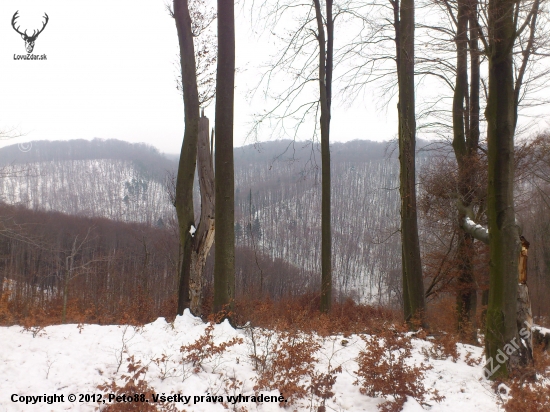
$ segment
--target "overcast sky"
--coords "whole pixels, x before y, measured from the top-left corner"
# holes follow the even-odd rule
[[[167,153],[180,152],[184,128],[182,98],[176,86],[178,47],[175,23],[167,13],[165,3],[170,0],[96,0],[92,2],[60,0],[0,0],[0,131],[23,134],[19,138],[0,141],[0,146],[40,139],[115,138],[132,142],[146,142]],[[253,29],[261,32],[265,24],[251,28],[252,15],[242,10],[242,0],[236,7],[237,32],[236,47],[237,61],[235,115],[235,147],[254,142],[247,136],[251,130],[252,115],[272,107],[273,102],[264,102],[259,92],[253,102],[247,96],[259,79],[260,68],[278,50],[268,29],[260,39]],[[331,126],[331,142],[340,142],[356,139],[387,140],[395,138],[397,130],[397,115],[395,98],[383,109],[379,90],[372,87],[351,104],[335,89],[333,95]],[[37,61],[14,60],[14,55],[26,55],[25,43],[11,26],[12,17],[18,9],[20,30],[30,33],[42,26],[44,12],[49,15],[49,23],[37,39],[33,53],[47,56],[47,60]],[[346,42],[345,36],[350,26],[341,22],[336,31],[335,48]],[[417,93],[441,93],[443,88],[423,82],[418,88]],[[311,139],[313,126],[311,121],[303,127],[297,140]],[[284,76],[273,83],[272,94],[284,89]],[[550,125],[548,117],[535,121],[539,130],[547,129]],[[269,127],[263,127],[259,140],[273,140]],[[519,124],[533,124],[533,119],[522,114]],[[213,125],[214,113],[212,104],[205,110]],[[548,113],[548,107],[537,108],[536,115]],[[446,102],[450,103],[451,91],[446,89]],[[344,69],[336,65],[335,77]],[[426,137],[420,130],[419,137]]]
[[[0,130],[15,130],[25,136],[0,142],[0,146],[39,139],[115,138],[132,142],[147,142],[168,153],[179,153],[184,129],[182,97],[176,89],[178,43],[174,21],[167,14],[164,0],[131,1],[127,0],[64,1],[54,0],[1,0],[0,6]],[[268,58],[272,45],[267,41],[256,41],[250,28],[250,15],[244,15],[237,6],[237,62],[235,128],[235,146],[243,145],[250,129],[251,115],[260,106],[257,100],[252,108],[245,96],[257,79],[257,67]],[[360,138],[380,140],[393,138],[396,132],[395,113],[376,110],[374,103],[360,101],[351,108],[342,103],[336,103],[331,121],[332,141],[345,141]],[[12,15],[19,9],[18,25],[30,33],[41,27],[45,11],[49,17],[49,23],[36,40],[33,54],[46,54],[47,61],[14,60],[14,54],[26,54],[24,42],[11,26]],[[213,107],[208,107],[205,114],[213,120]],[[271,138],[266,131],[259,139],[266,140]],[[303,139],[311,138],[311,133],[304,133]]]

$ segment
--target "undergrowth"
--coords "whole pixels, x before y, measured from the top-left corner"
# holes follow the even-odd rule
[[[231,347],[243,343],[243,339],[239,337],[235,337],[227,341],[216,344],[214,340],[214,328],[216,317],[212,317],[205,329],[204,333],[194,342],[190,344],[181,346],[180,351],[182,354],[182,361],[192,365],[194,373],[198,373],[204,369],[205,364],[210,364],[212,372],[216,372],[224,353]],[[221,316],[218,314],[218,321]],[[222,318],[226,315],[221,315]]]
[[[146,379],[148,367],[143,365],[140,360],[136,360],[132,354],[126,359],[127,363],[127,374],[123,374],[120,379],[123,383],[118,383],[114,378],[109,382],[97,386],[97,388],[105,393],[109,393],[118,396],[130,396],[131,402],[116,402],[108,405],[104,408],[98,407],[98,410],[106,412],[130,412],[134,411],[141,412],[178,412],[178,409],[171,403],[164,403],[154,402],[153,394],[156,392],[150,386]]]
[[[251,357],[255,364],[260,365],[258,369],[258,376],[254,390],[278,390],[287,399],[289,404],[307,396],[309,387],[313,384],[312,379],[315,375],[315,365],[318,360],[315,354],[320,349],[320,345],[312,335],[294,331],[277,331],[276,336],[266,349],[266,354],[260,358],[252,353]]]
[[[428,397],[438,402],[444,399],[436,390],[426,389],[423,383],[424,373],[432,367],[422,363],[418,366],[412,366],[408,363],[413,347],[410,336],[405,334],[406,329],[397,327],[393,325],[376,336],[360,336],[365,343],[365,348],[360,352],[357,360],[359,368],[356,372],[357,378],[353,385],[358,385],[361,393],[372,397],[383,396],[386,400],[377,407],[383,412],[394,412],[401,411],[408,397],[412,397],[420,403],[424,403]]]
[[[544,350],[543,346],[535,346],[533,351],[534,363],[532,370],[524,371],[523,376],[513,376],[506,384],[508,389],[507,398],[503,401],[505,411],[510,412],[515,412],[519,411],[526,412],[544,412],[549,410],[550,400],[550,356],[548,352]],[[532,379],[526,379],[524,375],[529,375]]]

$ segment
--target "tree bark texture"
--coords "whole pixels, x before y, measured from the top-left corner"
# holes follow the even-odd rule
[[[319,46],[319,99],[321,111],[320,119],[321,141],[322,185],[322,211],[321,222],[322,230],[321,253],[321,302],[320,311],[329,313],[331,306],[332,285],[331,214],[331,174],[329,138],[330,134],[330,110],[332,78],[333,34],[332,7],[332,0],[326,0],[326,24],[327,28],[326,39],[321,9],[320,0],[313,0],[315,6],[317,26],[317,38]]]
[[[468,152],[475,153],[478,149],[480,133],[479,125],[480,109],[480,54],[479,47],[478,16],[478,0],[469,0],[468,15],[469,30],[470,34],[469,40],[470,54],[470,82],[469,105],[469,117],[470,123],[468,139]]]
[[[184,309],[189,307],[189,283],[191,267],[191,256],[193,237],[190,230],[194,223],[193,192],[194,176],[196,165],[199,117],[199,106],[195,57],[190,15],[187,0],[174,0],[173,9],[179,41],[182,77],[184,108],[185,129],[177,175],[175,204],[178,221],[180,242],[182,253],[182,262],[180,272],[178,294],[178,307],[177,311],[179,315],[183,314]]]
[[[216,92],[215,132],[215,195],[216,199],[215,208],[216,223],[215,238],[214,291],[214,312],[218,312],[225,308],[231,309],[235,294],[235,251],[234,228],[234,170],[233,147],[234,99],[235,43],[234,2],[226,0],[218,0],[218,50]]]
[[[399,119],[399,149],[400,171],[401,217],[402,262],[404,303],[409,302],[409,308],[404,308],[405,317],[408,322],[413,317],[423,318],[425,306],[417,220],[415,157],[416,133],[414,82],[414,0],[402,0],[399,10],[398,67],[399,101],[398,105]]]
[[[530,364],[533,360],[533,339],[534,331],[532,327],[533,325],[533,320],[531,304],[527,282],[527,273],[528,251],[530,244],[523,236],[520,236],[521,248],[518,264],[519,277],[518,282],[517,307],[517,326],[518,330],[525,328],[529,331],[529,335],[524,340],[526,347],[526,361]]]
[[[201,211],[200,220],[194,238],[193,248],[191,256],[190,288],[190,310],[193,315],[198,316],[202,316],[202,297],[203,275],[206,259],[214,241],[215,226],[214,213],[215,203],[214,180],[214,173],[209,141],[209,122],[208,118],[202,115],[199,122],[198,159],[198,172],[201,200]]]
[[[519,233],[515,221],[513,187],[514,183],[514,143],[515,121],[514,96],[514,79],[512,53],[515,36],[514,12],[514,0],[489,0],[489,91],[486,112],[488,140],[488,203],[487,207],[490,254],[490,282],[489,299],[486,317],[486,330],[485,343],[488,362],[496,357],[506,344],[519,337],[516,321],[517,317],[518,279],[518,258],[520,251]],[[511,370],[520,366],[525,358],[522,344],[520,349],[509,357],[491,378],[506,378]]]

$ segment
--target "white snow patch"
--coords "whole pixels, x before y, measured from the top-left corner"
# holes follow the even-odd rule
[[[94,394],[103,393],[96,387],[116,377],[121,385],[120,376],[127,373],[125,361],[117,374],[117,356],[122,348],[122,341],[126,340],[127,353],[125,358],[131,355],[149,367],[146,378],[150,386],[158,393],[198,396],[211,394],[226,396],[235,394],[252,395],[256,376],[250,357],[252,343],[243,329],[235,330],[227,321],[215,326],[214,339],[217,343],[241,336],[243,343],[232,347],[216,362],[216,369],[212,364],[197,374],[192,374],[183,381],[181,376],[162,378],[162,370],[152,361],[165,354],[171,365],[179,371],[180,346],[195,342],[208,326],[187,311],[169,324],[163,317],[141,328],[122,325],[84,325],[80,331],[76,324],[45,327],[43,333],[35,336],[20,326],[0,327],[0,341],[2,345],[0,356],[0,412],[67,411],[90,412],[96,410],[97,402],[67,402],[68,394]],[[437,390],[446,398],[440,403],[431,402],[427,409],[433,412],[499,411],[498,401],[488,382],[484,379],[481,366],[470,366],[464,362],[468,352],[474,357],[482,357],[482,351],[480,347],[459,344],[460,359],[455,363],[450,360],[427,360],[433,368],[425,373],[424,386]],[[345,346],[341,345],[342,336],[316,337],[321,346],[316,367],[319,372],[326,372],[329,358],[332,366],[341,365],[343,370],[337,377],[333,390],[336,396],[327,402],[327,410],[344,411],[377,411],[377,405],[383,402],[383,398],[373,398],[360,394],[359,387],[355,385],[357,366],[356,357],[365,344],[358,336],[352,335]],[[288,409],[280,408],[278,403],[243,403],[248,410],[263,412],[293,410],[310,411],[311,399],[303,399]],[[11,397],[15,394],[22,396],[64,394],[65,403],[27,405],[12,402]],[[190,405],[176,404],[179,410],[206,411],[225,411],[221,404],[204,402]],[[419,364],[426,361],[421,348],[428,348],[432,343],[419,339],[413,339],[414,348],[411,363]],[[226,394],[221,373],[228,377],[234,377],[242,382],[241,388]],[[414,399],[409,399],[404,408],[405,412],[420,412],[424,410]],[[260,393],[279,396],[278,391]]]

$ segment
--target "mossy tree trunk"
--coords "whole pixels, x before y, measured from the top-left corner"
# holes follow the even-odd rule
[[[515,221],[514,202],[514,143],[515,121],[514,76],[512,54],[515,37],[514,0],[489,0],[489,47],[488,51],[489,69],[489,91],[486,112],[488,139],[488,203],[487,207],[490,254],[490,282],[489,299],[486,317],[486,331],[485,342],[488,365],[492,379],[508,377],[510,371],[524,364],[523,345],[519,344],[519,350],[504,357],[500,355],[509,343],[520,339],[516,322],[517,317],[518,275],[518,258],[520,251],[520,243],[518,229]],[[496,363],[500,358],[506,361],[500,362],[497,370]]]

